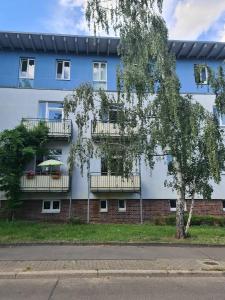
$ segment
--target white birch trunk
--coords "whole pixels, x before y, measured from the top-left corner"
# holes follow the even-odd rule
[[[195,202],[195,193],[192,194],[191,204],[189,212],[188,220],[186,225],[185,232],[185,236],[187,236],[190,226],[193,213],[194,206]]]
[[[184,215],[185,195],[185,189],[182,176],[182,172],[181,174],[179,163],[174,158],[174,164],[177,171],[177,183],[178,187],[177,192],[176,211],[176,238],[179,239],[183,239],[185,238],[185,234]]]

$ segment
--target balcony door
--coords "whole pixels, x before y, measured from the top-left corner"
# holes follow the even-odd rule
[[[123,174],[123,160],[122,156],[115,156],[110,162],[106,162],[108,161],[104,158],[101,159],[101,174],[102,176],[106,175],[113,176],[122,176]]]

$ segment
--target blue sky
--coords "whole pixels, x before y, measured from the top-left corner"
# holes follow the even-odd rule
[[[48,32],[70,34],[89,34],[88,29],[84,17],[85,0],[7,0],[0,0],[0,30],[5,31]],[[163,14],[166,20],[169,30],[169,35],[171,39],[193,40],[204,40],[225,41],[225,0],[164,0],[164,10]]]

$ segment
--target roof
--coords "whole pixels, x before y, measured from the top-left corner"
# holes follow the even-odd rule
[[[6,50],[17,51],[15,50],[38,52],[48,52],[77,54],[83,54],[90,55],[88,54],[101,55],[117,55],[117,48],[121,39],[114,37],[102,37],[69,35],[36,33],[14,32],[0,31],[0,50]],[[192,41],[170,40],[168,42],[169,50],[175,53],[177,58],[189,58],[225,59],[225,43],[208,41]]]

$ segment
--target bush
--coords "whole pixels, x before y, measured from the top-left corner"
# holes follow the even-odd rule
[[[71,217],[68,221],[69,224],[74,225],[80,225],[84,223],[79,217]]]
[[[200,225],[217,226],[221,226],[221,227],[225,226],[225,217],[214,216],[210,215],[205,216],[193,215],[191,221],[191,225],[200,226]],[[166,217],[161,217],[155,218],[152,222],[153,224],[158,225],[170,225],[175,226],[176,224],[176,216],[174,213],[173,215]],[[188,215],[189,214],[185,214],[185,224],[187,223]]]

